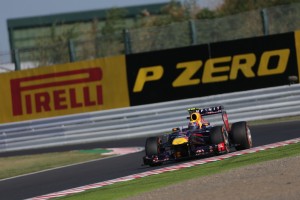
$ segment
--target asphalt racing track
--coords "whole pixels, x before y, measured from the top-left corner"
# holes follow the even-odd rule
[[[131,154],[90,162],[83,164],[42,172],[10,179],[0,180],[0,199],[10,200],[17,199],[24,199],[64,190],[94,183],[126,176],[139,173],[154,169],[146,166],[141,166],[144,152],[139,152]],[[300,121],[278,123],[270,125],[263,125],[251,126],[252,137],[254,146],[259,146],[300,137]],[[144,146],[145,138],[138,138],[134,139],[101,143],[87,144],[79,146],[66,147],[51,149],[46,149],[42,152],[51,151],[62,151],[72,149],[111,148],[112,147],[140,147]],[[16,152],[13,154],[27,154],[38,153],[33,151],[26,152]],[[10,154],[0,154],[0,156],[6,156]]]

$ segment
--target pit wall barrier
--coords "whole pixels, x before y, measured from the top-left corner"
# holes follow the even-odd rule
[[[0,123],[5,123],[40,119],[82,113],[94,112],[118,108],[124,108],[134,106],[192,98],[204,97],[213,95],[280,86],[288,84],[288,76],[300,76],[300,31],[292,32],[268,36],[207,44],[174,49],[111,57],[87,61],[77,62],[0,74],[0,91],[2,95],[0,106]]]

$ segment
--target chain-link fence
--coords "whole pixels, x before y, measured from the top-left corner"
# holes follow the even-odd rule
[[[261,13],[263,11],[259,11],[251,11],[244,13],[234,15],[215,19],[213,20],[200,20],[196,21],[196,25],[197,29],[196,33],[197,35],[197,44],[202,44],[216,42],[221,41],[232,40],[242,38],[246,38],[264,35],[263,28],[263,20]]]
[[[151,27],[140,29],[134,29],[129,31],[131,52],[129,53],[135,53],[165,49],[181,47],[190,45],[192,40],[191,39],[191,32],[189,22],[172,23],[171,25],[156,27]]]
[[[97,36],[90,40],[71,40],[54,44],[39,48],[27,49],[19,49],[12,54],[12,59],[16,64],[16,69],[22,69],[22,63],[26,62],[31,63],[32,67],[42,66],[70,62],[97,58],[123,54],[129,54],[181,47],[198,44],[202,44],[244,38],[294,31],[300,28],[300,3],[285,5],[267,8],[262,10],[255,10],[234,15],[211,19],[192,20],[181,22],[172,23],[168,25],[152,27],[139,28],[120,31],[110,35],[101,36]],[[10,56],[0,54],[0,65],[3,56]]]

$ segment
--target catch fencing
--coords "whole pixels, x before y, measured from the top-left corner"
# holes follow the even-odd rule
[[[207,107],[215,105],[223,105],[227,111],[230,122],[260,120],[300,115],[300,84],[293,85],[247,91],[223,94],[205,97],[180,100],[125,108],[86,113],[38,120],[4,124],[0,125],[0,152],[6,152],[19,150],[34,149],[86,143],[101,141],[118,140],[155,135],[170,131],[174,127],[186,126],[188,122],[186,109],[190,107]],[[214,124],[221,124],[220,118],[213,118],[209,120]]]

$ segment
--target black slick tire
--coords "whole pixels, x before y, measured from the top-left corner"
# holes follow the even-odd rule
[[[158,137],[150,137],[146,139],[145,150],[145,152],[147,156],[158,155],[159,153]]]
[[[242,122],[237,122],[232,124],[231,131],[230,135],[231,135],[232,142],[236,145],[236,150],[241,150],[248,149],[252,147],[252,139],[250,129],[247,124],[247,122],[241,121]]]

